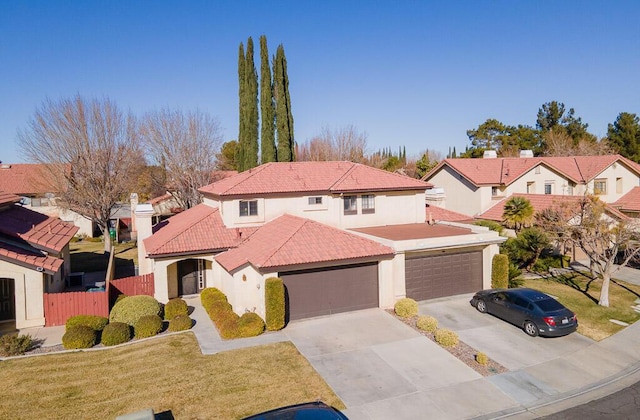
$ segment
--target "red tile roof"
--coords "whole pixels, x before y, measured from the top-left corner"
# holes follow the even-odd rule
[[[12,207],[0,212],[0,233],[10,237],[19,238],[27,242],[37,248],[51,251],[57,253],[61,252],[71,239],[77,232],[79,228],[69,223],[64,222],[57,218],[49,217],[40,213],[24,208],[18,205]]]
[[[268,163],[216,182],[200,189],[203,194],[217,196],[234,196],[257,195],[284,193],[310,193],[327,192],[331,193],[373,191],[425,190],[432,185],[422,181],[398,174],[346,161],[314,162]]]
[[[64,263],[63,259],[39,253],[34,250],[28,250],[23,247],[16,246],[6,243],[0,242],[0,260],[4,260],[34,268],[41,268],[51,274],[57,272]]]
[[[489,209],[476,217],[477,219],[490,220],[501,222],[503,219],[504,205],[511,197],[518,196],[523,197],[529,200],[534,209],[534,213],[537,213],[554,206],[562,202],[578,202],[584,198],[583,196],[554,195],[544,194],[514,194],[509,197],[502,199]],[[620,219],[628,219],[628,217],[610,205],[605,205],[608,213]]]
[[[460,222],[469,221],[474,220],[472,216],[467,215],[449,210],[436,206],[432,205],[426,207],[426,220],[428,221],[430,216],[433,221],[437,221]]]
[[[485,185],[509,185],[538,165],[543,165],[555,171],[563,174],[568,178],[577,183],[586,183],[593,179],[615,162],[619,162],[640,175],[640,165],[620,155],[603,155],[601,156],[549,157],[519,158],[511,158],[445,159],[427,174],[422,179],[428,179],[445,165],[450,167],[459,173],[476,186]]]
[[[0,190],[19,195],[31,196],[32,195],[41,195],[49,192],[54,193],[52,184],[45,165],[41,164],[2,164],[0,167]]]
[[[174,216],[154,227],[154,235],[144,240],[146,251],[149,256],[156,256],[195,253],[209,251],[221,251],[236,246],[257,228],[230,229],[225,227],[218,209],[204,204],[201,204]]]
[[[623,211],[627,211],[640,212],[640,187],[634,187],[634,188],[618,200],[610,205],[614,207],[619,209]]]
[[[396,241],[409,240],[466,235],[473,233],[471,229],[438,224],[432,225],[425,223],[418,223],[416,224],[394,225],[352,229],[351,230],[369,235]]]
[[[20,201],[20,197],[14,194],[8,193],[0,190],[0,206],[10,204],[14,204]]]
[[[266,269],[312,263],[341,261],[393,255],[394,250],[379,243],[336,228],[306,219],[290,215],[283,215],[257,229],[255,233],[239,246],[223,253],[215,258],[227,271],[233,271],[241,267],[245,264],[250,264],[259,269]]]

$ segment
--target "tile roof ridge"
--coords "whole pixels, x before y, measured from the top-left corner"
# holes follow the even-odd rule
[[[223,180],[228,179],[241,175],[246,174],[243,179],[236,183],[231,185],[219,194],[222,195],[253,177],[267,168],[265,167],[273,166],[273,164],[280,162],[266,162],[267,163],[248,169],[242,172],[236,174],[231,176],[215,182],[225,181]],[[294,163],[292,162],[281,162],[282,163]]]
[[[339,164],[351,164],[351,167],[340,177],[331,185],[329,186],[328,191],[332,191],[334,187],[340,183],[348,177],[348,175],[352,173],[357,164],[353,162],[347,161],[335,161]]]
[[[282,249],[295,235],[306,223],[312,221],[310,220],[299,217],[286,213],[279,217],[279,219],[285,217],[289,219],[292,219],[296,221],[301,222],[299,226],[283,241],[276,247],[274,247],[272,252],[262,261],[262,265],[268,261]]]
[[[182,234],[187,230],[192,228],[194,226],[199,223],[206,218],[220,210],[214,207],[209,206],[201,202],[198,206],[202,206],[211,209],[211,211],[204,214],[198,218],[192,218],[188,219],[189,223],[182,229],[181,229],[169,237],[161,246],[174,239],[178,236]],[[162,232],[162,228],[157,232],[156,233]],[[185,213],[181,213],[177,215],[184,214]],[[171,218],[167,219],[170,221]],[[158,247],[154,248],[157,249]]]

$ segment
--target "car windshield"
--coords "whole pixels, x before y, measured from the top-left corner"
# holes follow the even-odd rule
[[[536,300],[536,304],[542,311],[547,312],[552,312],[564,309],[564,306],[556,300],[552,298],[547,298],[549,299],[545,299],[537,301]]]

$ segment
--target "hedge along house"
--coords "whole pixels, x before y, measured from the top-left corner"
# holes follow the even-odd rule
[[[420,300],[454,294],[469,293],[489,285],[491,260],[503,238],[485,228],[453,223],[429,223],[425,203],[425,191],[430,185],[422,181],[350,162],[297,162],[293,163],[268,163],[203,187],[204,203],[181,213],[151,228],[153,211],[150,205],[139,205],[136,212],[139,243],[139,261],[141,274],[154,272],[156,298],[163,302],[175,296],[197,293],[205,287],[217,287],[225,293],[236,312],[254,311],[264,317],[264,280],[270,277],[281,277],[286,287],[289,319],[297,319],[372,307],[390,307],[400,298],[407,296]]]
[[[69,242],[79,228],[56,218],[50,217],[23,207],[19,205],[20,197],[16,195],[0,192],[0,322],[7,324],[16,323],[14,328],[19,329],[45,325],[44,302],[44,293],[61,292],[65,287],[65,280],[70,271]]]

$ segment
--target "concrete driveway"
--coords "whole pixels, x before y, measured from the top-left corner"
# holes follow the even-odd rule
[[[294,322],[288,325],[285,331],[287,336],[310,362],[348,407],[344,414],[350,419],[427,418],[467,418],[512,406],[516,403],[447,351],[381,309],[371,309]],[[461,393],[474,396],[473,401],[461,406],[456,402]]]
[[[472,294],[420,302],[419,307],[420,314],[433,316],[438,319],[440,328],[445,328],[455,331],[462,341],[487,355],[510,370],[516,370],[543,363],[574,353],[591,345],[594,341],[577,333],[573,333],[566,336],[553,338],[531,337],[527,335],[519,328],[488,314],[482,314],[469,304]]]

